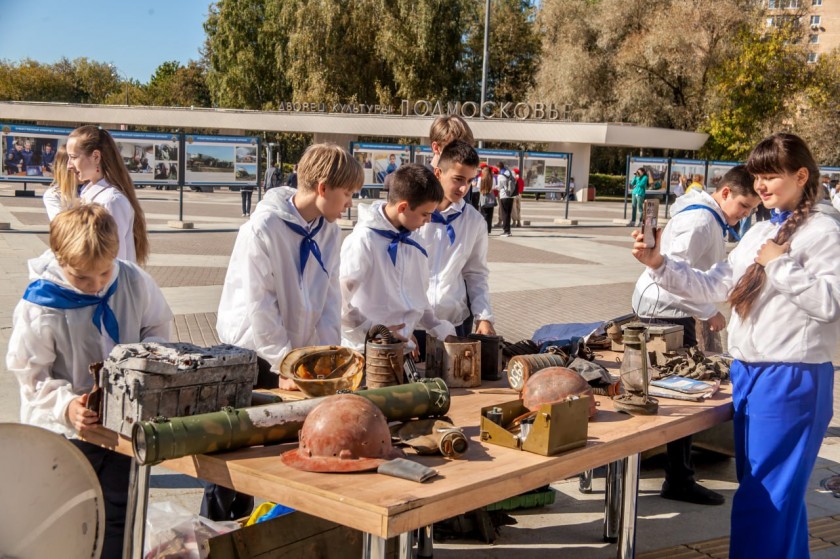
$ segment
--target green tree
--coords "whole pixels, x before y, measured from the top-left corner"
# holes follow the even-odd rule
[[[190,106],[209,107],[211,102],[210,93],[206,80],[206,73],[204,68],[199,62],[190,61],[187,66],[182,66],[176,61],[167,61],[158,67],[147,85],[143,88],[144,104],[156,106],[169,106],[186,107]]]
[[[275,0],[221,0],[210,6],[207,19],[204,24],[206,38],[203,56],[208,69],[207,81],[214,105],[224,107],[258,109],[276,109],[278,101],[291,98],[291,89],[286,77],[285,46],[288,40],[287,32],[290,15],[302,3],[298,0],[282,2]]]
[[[713,70],[715,83],[708,117],[703,127],[711,136],[703,150],[709,157],[738,160],[746,157],[753,146],[763,137],[774,130],[786,128],[786,123],[801,98],[795,94],[810,87],[813,74],[807,63],[808,47],[799,40],[801,30],[794,26],[785,27],[765,33],[749,30],[741,32],[732,43],[738,45],[738,53]]]
[[[535,83],[535,75],[540,62],[541,38],[536,21],[536,3],[526,0],[493,0],[490,5],[490,29],[487,86],[487,99],[499,102],[505,101],[516,102],[526,100]],[[463,79],[460,84],[460,98],[480,100],[483,54],[485,10],[483,3],[469,3],[465,10],[469,17],[466,36],[466,47],[462,60]]]

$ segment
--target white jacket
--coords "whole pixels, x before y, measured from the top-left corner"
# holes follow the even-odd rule
[[[769,263],[765,268],[767,277],[762,291],[754,304],[752,312],[743,320],[734,311],[729,326],[729,352],[736,358],[746,362],[829,363],[840,336],[840,223],[833,215],[819,211],[813,213],[793,235],[789,252]],[[687,263],[666,258],[665,264],[651,274],[654,280],[669,291],[697,302],[723,302],[755,258],[762,244],[776,235],[779,227],[768,220],[754,225],[731,253],[726,261],[719,263],[706,272],[691,269]]]
[[[660,248],[661,253],[675,261],[684,261],[693,268],[706,272],[715,264],[726,259],[726,247],[722,228],[715,218],[708,210],[702,209],[683,210],[690,205],[702,205],[710,208],[725,222],[725,217],[718,204],[710,194],[700,190],[693,190],[678,198],[671,208],[671,217],[662,234]],[[717,310],[714,304],[697,302],[688,297],[679,297],[657,286],[649,270],[645,269],[637,281],[632,298],[632,307],[639,316],[649,318],[678,318],[695,317],[706,321],[716,314]]]
[[[105,207],[115,220],[118,228],[119,242],[118,258],[136,263],[136,254],[133,227],[135,215],[130,202],[119,190],[111,185],[104,178],[95,184],[88,183],[82,190],[80,196],[83,203],[96,203]]]
[[[317,226],[318,220],[308,225],[294,206],[292,198],[296,190],[286,187],[270,189],[255,209],[249,221],[240,228],[230,260],[220,301],[216,326],[220,341],[255,350],[260,357],[268,361],[273,371],[277,371],[281,359],[292,349],[313,345],[338,345],[340,338],[340,311],[339,264],[340,230],[338,226],[325,220],[320,231],[315,235],[327,273],[319,265],[313,254],[309,255],[302,279],[300,273],[300,247],[303,237],[294,232],[283,220],[291,221],[310,231]]]
[[[57,185],[53,185],[46,190],[42,196],[42,200],[48,215],[48,219],[52,221],[56,215],[65,209],[62,205],[59,189]]]
[[[93,381],[88,368],[91,363],[104,361],[115,344],[103,327],[101,334],[92,321],[94,306],[77,309],[51,309],[21,299],[14,311],[13,326],[6,358],[7,369],[16,376],[20,384],[20,422],[42,427],[69,437],[75,436],[76,431],[67,420],[66,410],[71,400],[91,390]],[[108,302],[118,320],[121,343],[133,343],[147,341],[169,342],[173,315],[162,293],[152,278],[135,264],[116,260],[113,278],[100,294],[106,292],[118,277],[119,281],[116,291]],[[28,263],[38,277],[77,291],[66,280],[53,254],[48,252]]]
[[[429,283],[429,266],[427,258],[417,247],[402,243],[398,244],[396,264],[392,262],[388,252],[390,240],[371,230],[376,229],[398,232],[383,213],[385,203],[381,201],[359,206],[359,220],[353,231],[345,240],[341,250],[342,334],[342,345],[362,351],[368,330],[375,325],[393,326],[404,323],[405,327],[397,333],[409,339],[417,326],[440,338],[455,334],[454,326],[450,322],[437,319],[426,296]],[[411,237],[419,242],[416,231]]]
[[[446,225],[431,222],[418,229],[417,235],[428,252],[428,260],[430,268],[430,278],[427,296],[437,317],[459,325],[469,316],[470,309],[467,305],[468,294],[475,319],[493,322],[489,291],[489,269],[487,265],[488,238],[485,221],[482,215],[462,199],[458,204],[453,204],[441,213],[445,219],[461,211],[463,213],[450,224],[455,233],[455,243],[450,243]]]

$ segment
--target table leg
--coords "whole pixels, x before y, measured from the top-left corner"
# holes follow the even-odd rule
[[[431,559],[433,556],[433,525],[429,525],[421,528],[418,530],[417,541],[417,559]]]
[[[591,493],[592,489],[592,484],[593,470],[586,470],[579,475],[579,491],[582,493]]]
[[[620,524],[621,480],[624,469],[624,460],[621,460],[607,464],[606,468],[605,489],[605,502],[604,531],[603,538],[605,542],[616,543],[618,540],[618,536]]]
[[[132,457],[129,485],[129,490],[126,515],[123,558],[128,559],[143,559],[143,550],[148,499],[150,474],[151,466],[140,464]]]
[[[363,559],[385,559],[386,555],[386,549],[387,539],[367,533],[363,533],[363,550],[362,555]]]
[[[399,544],[397,558],[400,559],[413,559],[414,532],[411,531],[400,534],[399,539]]]
[[[640,465],[640,454],[635,454],[626,458],[622,481],[621,516],[621,528],[619,537],[617,558],[622,559],[631,559],[635,557],[635,532],[637,516],[637,506]]]

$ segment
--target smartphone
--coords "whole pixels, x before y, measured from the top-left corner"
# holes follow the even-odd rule
[[[657,226],[658,225],[659,199],[645,199],[643,207],[643,211],[642,230],[644,243],[647,248],[651,248],[655,247]]]

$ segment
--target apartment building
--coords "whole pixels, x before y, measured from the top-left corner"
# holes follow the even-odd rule
[[[808,62],[815,62],[821,54],[829,52],[840,46],[840,0],[765,0],[768,11],[767,20],[767,27],[778,25],[781,20],[796,18],[806,27],[807,40],[813,49]]]

